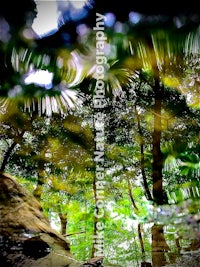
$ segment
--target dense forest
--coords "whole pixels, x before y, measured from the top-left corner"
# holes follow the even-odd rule
[[[41,267],[87,266],[124,267],[160,267],[164,266],[197,267],[200,259],[199,203],[200,195],[200,97],[200,37],[199,26],[200,16],[195,0],[186,5],[181,3],[175,8],[173,2],[158,4],[153,1],[150,8],[147,1],[125,1],[114,4],[108,1],[46,1],[20,0],[11,7],[9,3],[3,3],[0,9],[0,266],[5,267]],[[49,24],[53,19],[50,15],[54,5],[57,12],[57,28],[39,35],[33,27],[34,18],[39,17],[39,7],[43,11],[39,26]]]

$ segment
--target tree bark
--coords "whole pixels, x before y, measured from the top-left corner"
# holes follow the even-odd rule
[[[10,157],[11,157],[13,151],[16,146],[23,137],[24,134],[26,130],[23,130],[19,135],[15,137],[13,143],[10,145],[5,153],[2,164],[0,169],[0,173],[2,173],[6,170],[5,169]]]
[[[145,260],[145,252],[144,243],[142,237],[142,233],[141,226],[142,225],[138,224],[138,236],[141,248],[142,256],[143,260]]]
[[[141,170],[143,181],[144,189],[148,200],[153,200],[153,199],[148,186],[147,179],[145,171],[145,167],[144,150],[144,139],[141,127],[139,115],[137,109],[136,105],[135,107],[135,112],[138,128],[139,137],[140,143],[140,162]]]
[[[60,220],[61,229],[61,233],[63,236],[67,236],[80,233],[83,233],[83,231],[77,233],[69,234],[70,235],[66,234],[66,232],[68,221],[68,213],[66,212],[64,213],[59,205],[59,211],[58,215]],[[65,206],[68,206],[70,202],[71,198],[71,195],[68,195],[68,197],[66,201]]]
[[[5,153],[2,164],[0,169],[0,173],[3,173],[5,171],[6,165],[7,164],[10,157],[13,151],[17,144],[17,142],[13,141],[14,142],[10,145]]]
[[[128,194],[130,198],[132,204],[134,208],[138,211],[138,208],[133,197],[131,186],[129,178],[127,176],[128,190]]]
[[[158,79],[155,79],[155,84],[153,88],[154,92],[154,97],[155,101],[154,108],[154,126],[152,138],[153,140],[153,147],[152,151],[153,159],[152,169],[153,187],[153,198],[156,204],[162,204],[164,203],[163,192],[163,180],[162,176],[163,160],[161,149],[161,137],[162,129],[161,120],[162,100],[161,90]]]
[[[165,266],[167,262],[165,253],[171,250],[165,240],[163,226],[161,225],[153,225],[152,228],[152,261],[153,267],[156,267]]]
[[[10,157],[11,157],[13,151],[17,144],[21,141],[23,137],[25,132],[27,131],[28,127],[31,127],[29,126],[33,124],[32,123],[36,116],[35,112],[30,119],[30,125],[28,122],[25,128],[23,129],[22,129],[21,133],[17,133],[19,134],[17,135],[12,139],[14,139],[12,144],[10,146],[5,153],[2,164],[1,163],[0,173],[2,173],[6,170],[5,169]]]
[[[44,163],[42,160],[38,162],[38,171],[37,169],[38,176],[37,185],[34,191],[33,192],[34,197],[38,199],[37,200],[40,202],[41,201],[42,189],[43,185],[45,184],[44,169]]]
[[[67,214],[65,214],[59,213],[59,215],[61,226],[61,233],[62,235],[66,235],[67,220]]]

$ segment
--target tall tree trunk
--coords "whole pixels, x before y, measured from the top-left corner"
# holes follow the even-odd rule
[[[10,145],[5,153],[2,164],[0,169],[0,173],[3,173],[5,171],[6,165],[7,164],[10,157],[13,151],[17,144],[17,142],[13,141],[14,142]]]
[[[10,157],[11,157],[13,151],[16,146],[23,137],[24,134],[26,130],[23,130],[19,135],[15,137],[13,143],[10,145],[5,153],[1,166],[0,171],[0,173],[2,173],[6,170],[5,169]]]
[[[144,243],[142,237],[141,225],[139,223],[138,226],[138,236],[141,248],[142,256],[143,260],[145,260],[145,252]]]
[[[141,127],[140,120],[136,105],[135,106],[135,112],[138,128],[139,137],[140,147],[140,163],[142,176],[143,180],[143,184],[146,195],[148,200],[153,200],[153,199],[148,186],[147,179],[145,171],[145,167],[144,150],[144,139]]]
[[[59,211],[58,215],[60,220],[61,230],[61,234],[64,236],[68,236],[70,235],[66,234],[67,225],[68,221],[68,217],[67,217],[68,215],[66,211],[64,214],[61,208],[61,206],[59,206]],[[71,195],[68,195],[68,197],[65,204],[67,207],[69,204],[71,199]],[[73,233],[76,234],[81,233],[83,232],[79,232],[77,233]],[[69,234],[72,235],[74,234]]]
[[[43,160],[42,160],[38,162],[38,168],[37,173],[38,171],[38,176],[37,185],[34,191],[33,190],[33,195],[39,200],[37,201],[41,201],[42,190],[44,183],[45,185],[44,169],[44,164]]]
[[[150,262],[146,262],[145,259],[146,257],[145,252],[144,241],[143,243],[142,232],[141,226],[142,225],[138,224],[138,236],[140,244],[142,254],[142,258],[141,267],[152,267],[151,263]]]
[[[153,185],[153,198],[156,204],[162,204],[164,203],[163,194],[163,180],[162,175],[163,159],[161,149],[161,135],[162,131],[161,120],[162,100],[162,94],[161,89],[159,83],[159,79],[155,79],[155,84],[153,88],[154,92],[154,97],[155,101],[154,106],[154,126],[152,138],[153,138],[153,147],[152,151],[153,157],[152,171]]]
[[[0,173],[2,173],[6,170],[5,169],[10,157],[11,157],[13,151],[17,144],[19,144],[23,137],[25,132],[29,129],[28,128],[32,126],[32,123],[36,116],[35,112],[31,117],[30,120],[30,124],[27,124],[27,125],[18,135],[14,137],[14,140],[12,144],[10,145],[5,153],[2,164],[1,165],[0,169]]]
[[[167,262],[165,253],[171,250],[165,240],[163,226],[161,225],[153,225],[152,228],[152,259],[153,267],[158,267],[165,266]]]
[[[128,194],[130,198],[132,204],[134,208],[138,211],[138,208],[135,202],[132,192],[132,190],[129,178],[127,176],[126,180],[127,178],[128,188]]]
[[[60,213],[59,212],[59,217],[61,225],[61,233],[62,235],[66,235],[66,231],[67,223],[68,222],[67,219],[67,212],[66,214]]]

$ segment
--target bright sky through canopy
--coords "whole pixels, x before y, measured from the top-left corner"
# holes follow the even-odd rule
[[[45,35],[54,30],[56,30],[58,29],[58,25],[57,21],[58,19],[57,6],[57,2],[55,1],[36,1],[37,7],[37,17],[34,19],[32,27],[35,32],[40,36],[41,36]]]
[[[56,31],[58,30],[58,20],[61,16],[62,11],[67,11],[63,9],[66,9],[70,7],[69,3],[70,4],[72,4],[73,8],[74,8],[78,10],[82,9],[85,3],[85,1],[75,0],[70,1],[68,0],[63,1],[49,0],[35,0],[35,2],[37,6],[37,15],[33,22],[32,27],[32,28],[40,38],[41,37],[51,34]]]
[[[51,73],[46,70],[38,70],[33,72],[26,77],[24,81],[27,85],[31,84],[35,84],[41,86],[41,87],[45,87],[46,89],[50,89],[52,86],[53,73]]]

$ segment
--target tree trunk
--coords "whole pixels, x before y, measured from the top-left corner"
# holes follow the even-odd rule
[[[162,132],[161,119],[162,99],[161,90],[158,79],[155,79],[155,85],[153,89],[154,91],[155,104],[154,105],[154,126],[152,138],[153,138],[153,149],[152,153],[153,157],[152,171],[153,185],[153,198],[156,204],[162,204],[164,203],[163,194],[163,186],[162,175],[163,159],[161,150],[160,145],[161,147],[161,134]]]
[[[60,206],[59,205],[59,210],[58,215],[60,220],[61,230],[61,234],[64,236],[68,236],[70,235],[66,234],[66,232],[68,221],[68,217],[66,216],[68,216],[67,212],[63,212]],[[69,204],[71,199],[71,195],[68,195],[67,202],[66,200],[65,206],[67,207]],[[76,233],[69,234],[71,235],[78,234],[78,233],[82,233],[83,231]]]
[[[43,185],[45,184],[44,169],[44,163],[42,160],[38,162],[38,168],[37,173],[38,171],[38,176],[37,185],[34,191],[33,192],[34,197],[36,197],[38,201],[41,201],[42,189]]]
[[[150,262],[146,262],[145,259],[146,256],[145,253],[144,243],[142,237],[142,233],[141,226],[142,225],[138,224],[138,235],[141,248],[142,256],[142,258],[141,267],[152,267],[151,263]]]
[[[142,236],[141,226],[142,225],[138,224],[138,235],[141,248],[142,256],[142,257],[145,261],[145,250],[143,241]]]
[[[28,126],[24,128],[18,136],[15,136],[13,142],[10,147],[8,147],[7,151],[5,153],[2,164],[1,163],[0,173],[2,174],[5,170],[6,166],[13,151],[17,144],[21,141],[23,137],[25,132],[27,131],[28,127],[31,127],[29,126],[33,124],[32,123],[36,116],[34,113],[30,119],[30,125],[27,123]]]
[[[165,253],[171,250],[165,240],[163,226],[161,225],[153,225],[152,228],[152,259],[153,267],[158,267],[165,266],[167,262],[166,259]]]
[[[5,153],[2,164],[0,169],[0,173],[3,173],[5,171],[6,165],[7,164],[10,157],[13,151],[17,144],[17,142],[13,141],[14,142],[10,145]]]
[[[59,213],[59,215],[61,226],[61,233],[62,235],[66,235],[67,220],[67,214],[65,214]]]
[[[0,169],[0,173],[3,173],[5,170],[6,166],[13,151],[16,146],[23,137],[24,134],[26,130],[23,130],[19,135],[15,137],[13,143],[10,145],[5,153],[2,164]]]
[[[140,163],[142,176],[143,180],[143,184],[146,195],[148,200],[153,200],[148,186],[147,179],[145,171],[145,167],[144,150],[144,139],[140,123],[139,113],[138,115],[137,107],[135,105],[135,113],[138,126],[138,130],[140,143]]]
[[[129,178],[127,176],[128,190],[128,194],[130,198],[132,204],[134,208],[138,211],[138,208],[133,197],[131,186]]]

